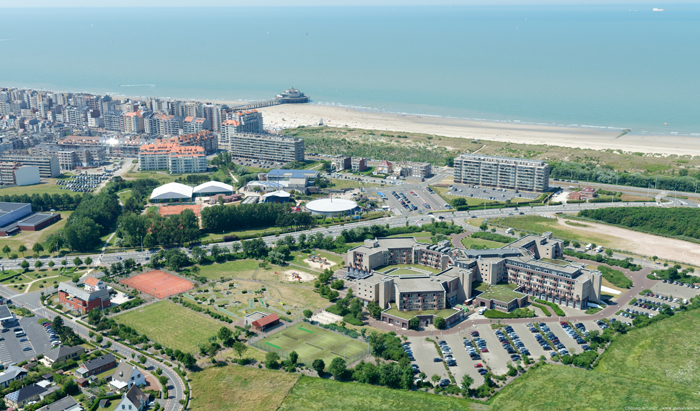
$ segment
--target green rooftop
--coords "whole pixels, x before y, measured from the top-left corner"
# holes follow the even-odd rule
[[[409,320],[414,317],[420,315],[436,315],[443,318],[447,318],[459,311],[451,308],[440,310],[413,311],[400,311],[396,308],[396,304],[392,303],[391,308],[385,311],[385,313],[394,316],[404,319]]]
[[[381,273],[385,273],[390,270],[395,269],[396,270],[387,275],[417,274],[422,272],[426,272],[434,274],[438,273],[441,271],[431,267],[415,264],[399,264],[395,265],[389,265],[380,267],[374,270]]]
[[[477,296],[480,298],[497,300],[504,302],[509,302],[514,299],[523,298],[526,294],[514,291],[518,284],[503,283],[492,285],[482,282],[474,282],[472,285],[473,290],[481,291],[482,293]]]
[[[570,264],[570,262],[565,260],[559,259],[542,258],[538,261],[540,261],[557,265],[562,266],[569,266]]]

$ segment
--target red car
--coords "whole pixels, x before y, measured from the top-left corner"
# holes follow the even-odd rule
[[[483,364],[479,363],[478,363],[473,366],[476,368],[482,368],[483,366]]]
[[[481,348],[481,352],[483,353],[487,353],[490,351],[486,348],[482,349]]]
[[[565,322],[560,322],[561,325],[567,325],[567,323]]]

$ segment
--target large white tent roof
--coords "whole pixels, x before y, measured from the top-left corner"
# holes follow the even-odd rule
[[[328,199],[321,199],[312,201],[306,204],[306,207],[309,211],[317,213],[331,213],[346,212],[352,210],[357,207],[357,203],[355,201],[342,199],[332,199],[334,200]]]
[[[233,186],[221,182],[213,181],[208,182],[204,183],[197,186],[193,188],[193,193],[198,194],[219,193],[226,192],[233,192]]]
[[[158,187],[154,189],[151,195],[150,199],[153,200],[181,199],[192,199],[193,191],[192,187],[187,186],[183,184],[173,182]]]

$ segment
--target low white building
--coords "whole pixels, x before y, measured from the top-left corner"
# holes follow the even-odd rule
[[[128,391],[133,385],[140,386],[146,386],[146,381],[144,373],[135,366],[128,364],[125,360],[121,360],[113,375],[109,385],[119,392]]]
[[[186,200],[191,200],[193,193],[193,188],[179,183],[173,182],[158,187],[154,189],[150,197],[151,202],[152,201]]]

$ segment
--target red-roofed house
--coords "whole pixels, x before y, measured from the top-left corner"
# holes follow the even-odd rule
[[[376,173],[381,174],[392,174],[393,172],[393,165],[391,162],[384,160],[376,167]]]
[[[249,325],[257,331],[263,332],[272,327],[279,324],[280,319],[278,315],[274,313],[270,314],[259,312],[256,312],[249,314],[244,317],[244,324]]]
[[[99,290],[104,289],[106,288],[106,284],[102,281],[97,278],[91,277],[89,277],[84,280],[85,289],[91,292]]]

